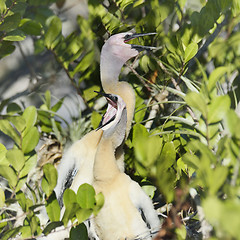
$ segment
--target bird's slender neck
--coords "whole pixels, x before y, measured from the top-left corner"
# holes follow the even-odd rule
[[[114,86],[118,81],[122,66],[123,66],[124,62],[122,59],[115,57],[111,54],[107,54],[105,50],[103,48],[101,55],[100,69],[102,86],[104,91],[107,92],[109,86]]]
[[[115,154],[115,149],[111,140],[111,139],[104,138],[104,136],[103,136],[97,150],[95,158],[94,167],[94,181],[97,182],[111,182],[116,176],[116,175],[120,173],[119,169],[116,163]]]

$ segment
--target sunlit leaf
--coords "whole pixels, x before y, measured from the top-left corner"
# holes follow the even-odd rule
[[[47,196],[50,196],[57,183],[57,171],[53,165],[49,163],[48,163],[43,166],[43,168],[44,176],[42,180],[42,184],[41,185],[43,190]]]
[[[89,209],[93,209],[95,204],[95,192],[94,188],[90,185],[86,183],[84,184],[83,184],[78,188],[77,195],[77,201],[79,204],[81,208]]]
[[[26,128],[23,134],[23,136],[34,126],[37,120],[37,111],[35,107],[34,106],[30,106],[26,108],[23,113],[22,117],[25,119],[26,123]]]
[[[22,143],[22,149],[24,153],[28,153],[32,151],[35,148],[39,141],[39,133],[36,127],[32,127],[23,138]]]
[[[60,207],[58,201],[56,197],[55,192],[52,192],[52,193],[48,199],[47,200],[46,209],[48,216],[51,221],[59,221],[60,219]]]
[[[22,169],[25,163],[25,160],[24,155],[22,151],[18,149],[12,149],[8,151],[6,155],[7,159],[11,166],[13,166],[14,169],[18,172]]]
[[[62,29],[62,23],[60,19],[56,16],[55,16],[53,17],[52,18],[49,27],[45,35],[45,44],[47,48],[54,48],[53,43],[61,33]]]
[[[184,54],[184,59],[185,63],[187,62],[195,56],[198,50],[198,44],[194,42],[190,43],[186,48]]]
[[[17,183],[18,179],[16,174],[12,168],[8,166],[2,165],[0,167],[0,175],[4,177],[8,182],[11,187],[15,187]]]
[[[4,206],[5,202],[5,194],[2,188],[0,188],[0,208],[2,208]]]

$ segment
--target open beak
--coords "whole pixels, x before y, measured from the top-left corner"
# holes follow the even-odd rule
[[[131,40],[136,38],[141,37],[152,35],[156,35],[158,33],[154,33],[155,32],[151,33],[135,34],[137,33],[133,34],[129,35],[131,34],[129,34],[124,37],[124,42],[126,43]],[[158,48],[150,46],[146,46],[131,44],[131,46],[132,48],[138,50],[136,51],[140,52],[144,50],[154,50],[158,49]]]
[[[103,92],[99,92],[95,91],[97,93],[105,97],[108,103],[108,105],[106,113],[104,114],[98,127],[96,130],[96,131],[102,128],[111,122],[114,121],[115,118],[117,113],[117,98],[114,98],[116,97],[110,94],[107,94]]]

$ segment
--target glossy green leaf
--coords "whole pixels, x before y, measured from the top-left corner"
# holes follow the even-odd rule
[[[49,27],[45,35],[45,43],[46,47],[50,49],[53,48],[53,43],[61,33],[62,29],[62,23],[60,19],[56,16],[53,16],[49,25]]]
[[[149,135],[149,134],[146,128],[141,124],[135,124],[133,127],[133,134],[132,141],[134,146],[138,140],[143,137],[148,137]]]
[[[96,97],[97,95],[98,97],[98,93],[94,92],[97,91],[99,92],[100,91],[100,87],[96,85],[93,86],[83,91],[84,97],[87,101],[89,101]]]
[[[175,163],[176,159],[176,154],[175,147],[173,142],[169,142],[165,143],[162,150],[159,158],[157,164],[157,168],[159,173],[162,173],[172,166]],[[154,147],[156,148],[156,144]]]
[[[208,116],[207,120],[209,124],[223,120],[223,119],[226,115],[227,111],[231,108],[230,107],[231,102],[229,96],[225,95],[223,96],[218,96],[214,98],[208,107]]]
[[[12,188],[16,186],[17,184],[18,179],[16,174],[12,168],[8,166],[2,165],[0,165],[0,175],[5,178],[8,182],[9,184]]]
[[[57,183],[57,171],[53,165],[49,163],[48,163],[43,166],[43,168],[44,176],[42,180],[42,184],[41,185],[43,190],[47,196],[50,196],[55,187]]]
[[[66,208],[63,216],[61,221],[64,223],[64,226],[67,226],[68,222],[75,216],[77,212],[80,208],[78,203],[70,203],[72,204],[68,204]]]
[[[64,224],[60,221],[56,221],[58,222],[50,222],[43,230],[43,234],[47,235],[48,234],[54,229],[56,229],[56,228],[61,226]]]
[[[94,207],[93,212],[95,216],[96,216],[102,207],[103,207],[105,199],[104,201],[104,196],[101,192],[99,193],[95,196],[96,204]]]
[[[84,183],[78,188],[77,195],[77,201],[81,208],[88,209],[93,209],[95,204],[95,192],[94,188],[90,185],[86,183]]]
[[[88,240],[88,234],[87,229],[84,223],[80,224],[76,226],[71,228],[70,233],[70,240]]]
[[[77,202],[76,197],[76,196],[75,192],[71,189],[67,189],[64,191],[63,198],[63,202],[66,207],[70,204],[75,203]]]
[[[23,169],[21,171],[19,176],[22,177],[26,176],[30,171],[32,168],[36,166],[37,162],[37,154],[32,152],[31,151],[30,155],[25,155],[25,163]]]
[[[22,151],[18,149],[12,149],[8,151],[6,155],[8,161],[11,166],[18,172],[22,169],[25,163],[25,160],[24,155]]]
[[[52,221],[59,221],[60,219],[60,207],[58,201],[56,197],[55,192],[52,192],[50,196],[47,200],[46,209],[48,216],[51,222]]]
[[[184,54],[184,61],[185,63],[192,59],[197,53],[198,49],[198,44],[194,42],[191,42],[186,48]]]
[[[27,200],[25,195],[22,191],[18,191],[16,194],[16,198],[23,211],[26,212],[28,210],[27,207]]]
[[[226,128],[230,134],[231,135],[239,139],[240,139],[240,131],[236,131],[236,126],[240,126],[240,119],[239,117],[233,109],[232,109],[228,110],[228,111],[225,116],[225,122]]]
[[[28,133],[28,132],[35,124],[37,120],[37,111],[35,107],[34,106],[30,106],[26,108],[23,113],[22,117],[25,119],[26,123],[26,128],[23,134],[23,136]]]
[[[186,95],[185,100],[189,106],[195,108],[202,113],[203,117],[206,118],[207,114],[207,107],[206,100],[204,98],[201,93],[193,92],[191,92]]]
[[[3,39],[6,41],[23,41],[26,37],[26,36],[21,30],[18,29],[14,30],[10,32],[9,31]]]
[[[91,117],[91,123],[94,129],[96,129],[99,125],[101,121],[102,117],[98,112],[94,111],[93,110]]]
[[[37,36],[41,34],[42,27],[40,23],[36,21],[29,19],[25,18],[21,20],[20,25],[21,29],[25,34]]]
[[[26,127],[26,123],[23,117],[21,116],[8,116],[7,119],[8,120],[11,122],[19,133],[22,133]]]
[[[22,110],[20,106],[16,103],[12,102],[14,103],[10,103],[7,107],[7,113],[12,114],[10,115],[21,112]]]
[[[209,77],[209,80],[207,86],[209,92],[211,92],[215,87],[217,82],[220,80],[222,76],[228,72],[229,67],[223,66],[217,68],[212,71]]]
[[[2,188],[0,188],[0,208],[2,208],[4,206],[5,202],[5,194]]]
[[[24,153],[28,153],[32,151],[37,145],[39,141],[39,133],[36,127],[32,127],[23,138],[22,143],[22,149]]]
[[[134,145],[134,149],[135,155],[137,159],[143,166],[148,167],[149,167],[155,163],[160,154],[162,146],[162,143],[163,139],[158,136],[152,136],[148,137],[141,137],[137,139],[139,140],[135,140]]]
[[[0,31],[4,31],[9,32],[15,30],[18,26],[20,22],[21,18],[21,15],[19,13],[15,13],[15,14],[8,16],[4,18],[3,24],[0,25]]]
[[[7,135],[14,140],[14,141],[19,147],[21,144],[20,137],[16,130],[14,128],[10,123],[9,121],[4,119],[0,119],[0,131],[1,131],[5,134]]]
[[[79,223],[81,223],[88,219],[91,215],[93,212],[93,210],[91,209],[79,208],[76,212],[76,216],[78,220]]]
[[[6,148],[3,144],[0,143],[0,165],[4,165],[8,166],[8,162],[6,158],[7,149]]]

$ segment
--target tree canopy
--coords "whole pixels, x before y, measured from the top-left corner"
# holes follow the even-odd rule
[[[86,229],[83,223],[92,213],[97,215],[104,202],[104,196],[96,193],[92,185],[84,184],[79,187],[77,194],[70,189],[65,190],[63,201],[66,211],[60,219],[60,207],[54,192],[57,180],[56,166],[61,160],[62,153],[68,144],[80,138],[92,129],[97,127],[105,108],[97,103],[98,97],[96,92],[101,89],[99,69],[99,58],[102,45],[109,36],[117,33],[131,31],[142,33],[156,32],[156,35],[133,40],[132,43],[157,47],[157,50],[142,53],[123,67],[120,78],[133,86],[136,94],[136,108],[131,132],[125,144],[125,157],[126,171],[132,178],[140,183],[142,187],[157,204],[163,224],[157,239],[240,239],[240,174],[240,93],[239,75],[240,65],[240,0],[234,0],[167,0],[88,0],[85,17],[77,14],[70,32],[63,30],[69,16],[66,12],[75,7],[77,0],[66,6],[71,0],[0,0],[0,56],[1,60],[14,58],[15,51],[19,50],[29,83],[27,90],[6,98],[0,97],[0,132],[11,144],[0,143],[0,238],[4,240],[19,236],[23,239],[36,239],[42,235],[46,235],[59,226],[66,226],[70,219],[73,223],[70,233],[70,239],[87,239]],[[65,103],[65,98],[60,98],[47,89],[54,82],[58,83],[59,73],[64,74],[73,90],[72,94],[80,96],[83,101],[79,111],[79,116],[70,120],[58,113]],[[27,56],[21,47],[29,39],[33,45],[33,54]],[[50,222],[44,222],[39,215],[45,209]],[[1,89],[9,76],[16,76],[2,74]],[[9,89],[16,79],[8,79]],[[31,103],[38,95],[38,104]],[[18,101],[21,96],[25,96],[24,100]]]

